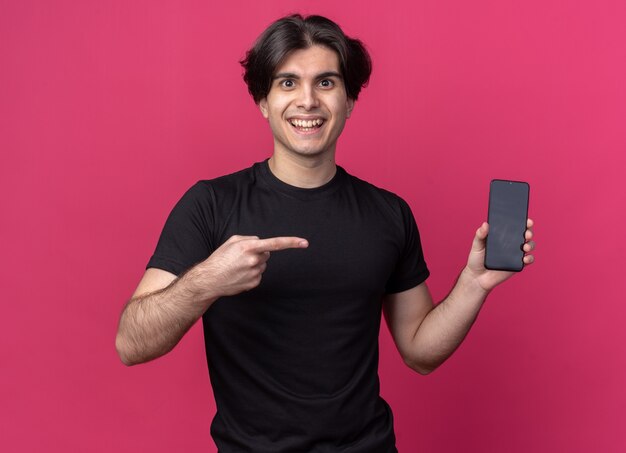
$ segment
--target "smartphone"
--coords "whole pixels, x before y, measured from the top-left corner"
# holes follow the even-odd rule
[[[521,271],[524,266],[523,260],[524,254],[523,247],[525,240],[525,233],[528,214],[529,192],[529,184],[525,182],[502,180],[493,179],[490,184],[488,216],[489,232],[486,240],[485,267],[492,270]]]

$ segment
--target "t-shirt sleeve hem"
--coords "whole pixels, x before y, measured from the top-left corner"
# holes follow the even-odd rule
[[[389,287],[385,289],[385,294],[392,294],[402,292],[408,290],[417,286],[425,281],[429,277],[430,273],[428,269],[426,269],[421,272],[412,278],[403,281],[395,285]]]
[[[153,256],[149,261],[145,269],[152,268],[156,268],[161,269],[179,276],[186,270],[186,267],[182,264],[176,261],[163,257]]]

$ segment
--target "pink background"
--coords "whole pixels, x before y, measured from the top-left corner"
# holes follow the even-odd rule
[[[384,1],[364,7],[364,2],[272,2],[20,0],[0,2],[0,199],[1,205],[0,450],[24,452],[213,452],[209,429],[214,410],[199,322],[172,353],[146,365],[124,368],[114,350],[114,339],[120,310],[138,283],[167,215],[177,199],[193,182],[237,170],[270,155],[271,134],[243,86],[238,59],[272,20],[292,11],[326,14],[370,47],[375,70],[338,145],[338,162],[354,174],[405,197],[415,212],[432,276],[428,282],[436,300],[444,297],[465,261],[475,229],[485,217],[490,178],[526,179],[531,185],[530,215],[536,219],[537,263],[493,293],[468,338],[452,358],[431,376],[421,377],[403,365],[384,326],[381,332],[381,392],[394,408],[399,449],[403,452],[625,452],[626,379],[624,309],[626,122],[626,5],[625,1]]]

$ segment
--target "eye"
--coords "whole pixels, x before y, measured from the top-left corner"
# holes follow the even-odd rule
[[[334,82],[332,80],[328,79],[324,79],[320,81],[320,86],[324,87],[325,88],[329,88],[334,86]]]
[[[291,79],[286,79],[282,81],[281,80],[280,84],[282,87],[287,88],[292,88],[295,86],[295,82]]]

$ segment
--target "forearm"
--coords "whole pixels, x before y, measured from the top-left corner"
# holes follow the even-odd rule
[[[488,294],[476,281],[465,268],[461,273],[452,290],[447,297],[428,313],[417,330],[413,339],[413,364],[415,369],[425,374],[434,370],[446,360],[458,347],[463,341],[477,317],[480,310]]]
[[[193,284],[194,274],[193,269],[174,281],[164,289],[134,298],[129,301],[121,314],[116,341],[116,347],[121,360],[127,365],[133,365],[149,361],[165,354],[172,350],[184,335],[216,299],[195,290]]]
[[[141,296],[131,299],[123,310],[116,338],[116,346],[119,356],[125,364],[131,365],[151,360],[169,352],[189,329],[218,298],[238,294],[252,289],[259,285],[270,253],[290,248],[307,248],[309,242],[299,237],[280,237],[261,239],[255,236],[245,236],[233,235],[204,261],[193,267],[181,277],[172,281],[168,286],[161,290],[148,293],[140,292]]]

